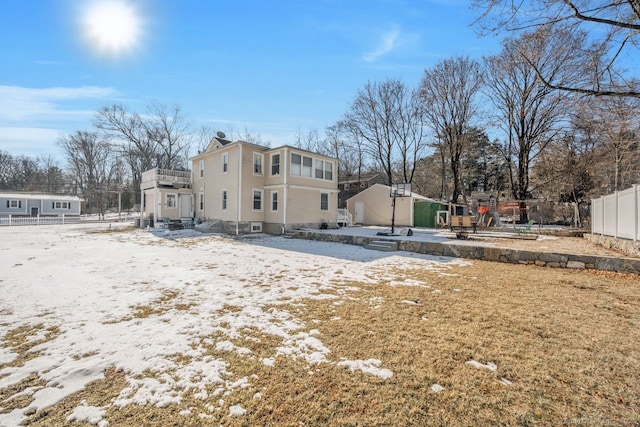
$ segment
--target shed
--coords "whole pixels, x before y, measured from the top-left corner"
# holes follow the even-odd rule
[[[347,210],[351,213],[354,223],[365,225],[382,225],[387,226],[392,224],[393,206],[393,199],[390,195],[391,191],[390,187],[382,184],[376,184],[346,200]],[[411,197],[396,197],[395,222],[395,226],[417,226],[414,222],[414,203],[420,201],[438,203],[434,200],[418,194],[412,193]]]

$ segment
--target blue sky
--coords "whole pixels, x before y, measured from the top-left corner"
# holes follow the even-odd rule
[[[453,55],[467,55],[477,58],[499,52],[499,40],[479,37],[471,26],[475,16],[466,0],[275,0],[271,1],[167,0],[122,0],[140,19],[140,34],[124,53],[116,57],[101,55],[96,46],[85,43],[78,21],[92,0],[4,0],[0,17],[0,149],[15,155],[50,154],[62,158],[56,142],[63,135],[92,127],[91,120],[98,108],[122,102],[129,110],[143,113],[150,102],[180,106],[187,121],[195,127],[206,125],[218,130],[256,133],[273,146],[293,143],[296,133],[317,129],[322,135],[325,127],[338,121],[356,94],[367,82],[398,78],[413,87],[418,85],[425,68]]]

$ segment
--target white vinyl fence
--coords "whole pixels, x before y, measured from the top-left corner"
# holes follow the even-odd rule
[[[64,215],[58,216],[35,216],[37,217],[15,216],[10,215],[6,217],[0,217],[0,226],[8,226],[31,225],[41,225],[64,224],[80,223],[80,218],[77,216],[71,216],[65,217]]]
[[[625,190],[616,192],[613,194],[591,200],[591,212],[592,234],[599,234],[636,241],[640,240],[640,185],[636,185]]]

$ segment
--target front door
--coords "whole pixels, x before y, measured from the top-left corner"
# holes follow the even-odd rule
[[[180,201],[179,202],[179,212],[180,218],[193,218],[193,207],[192,209],[193,201],[193,195],[187,194],[180,194],[179,197]]]
[[[38,215],[38,207],[31,207],[31,217],[37,217]]]
[[[360,201],[356,202],[355,203],[355,223],[358,224],[364,224],[364,202]]]

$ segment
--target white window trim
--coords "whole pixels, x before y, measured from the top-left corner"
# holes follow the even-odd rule
[[[228,173],[229,169],[229,157],[228,153],[224,152],[226,153],[222,153],[221,157],[222,167],[222,173]]]
[[[324,166],[325,160],[317,158],[313,158],[313,177],[316,179],[324,179]],[[323,177],[319,178],[317,177],[317,173],[319,170],[322,176]],[[321,163],[321,167],[319,169],[318,166],[319,163]]]
[[[221,189],[221,209],[222,211],[226,211],[228,210],[229,202],[229,196],[228,198],[229,193],[227,189],[226,188],[222,188],[224,189]],[[226,196],[226,202],[225,199],[225,194]],[[226,203],[226,207],[225,205]]]
[[[280,176],[280,173],[282,161],[282,155],[279,153],[272,153],[270,156],[270,172],[269,172],[271,177],[278,176]],[[275,174],[273,174],[273,165],[274,167],[273,159],[275,156],[279,156],[278,168],[278,172]]]
[[[280,202],[279,198],[278,191],[273,191],[271,192],[270,207],[270,211],[276,213],[279,211],[279,206]],[[275,194],[276,200],[276,208],[274,211],[273,206],[273,198]]]
[[[320,195],[320,211],[323,212],[328,212],[330,209],[330,193],[325,192],[321,192]],[[322,196],[325,195],[327,196],[327,208],[325,209],[322,208]]]
[[[21,200],[15,199],[11,199],[9,200],[8,201],[9,205],[8,209],[21,209]],[[12,205],[15,203],[15,206]]]
[[[289,156],[289,164],[291,165],[290,174],[292,176],[318,180],[334,181],[334,176],[335,165],[334,161],[323,158],[302,154],[303,153],[292,152]],[[295,173],[293,163],[293,155],[300,156],[300,173]],[[311,159],[310,175],[306,175],[309,171],[305,172],[305,159]],[[316,175],[316,169],[320,161],[322,164],[322,177],[318,178]],[[330,167],[331,178],[326,178]]]
[[[253,169],[253,174],[259,176],[263,176],[264,174],[264,154],[256,152],[254,152],[253,155],[253,164],[252,171]],[[260,158],[260,166],[261,170],[260,172],[256,172],[256,159]]]
[[[263,212],[264,210],[264,190],[255,188],[251,191],[252,197],[251,204],[252,212]],[[260,209],[255,209],[254,201],[255,202],[254,196],[255,192],[260,192]]]
[[[290,168],[290,172],[291,176],[302,176],[302,155],[297,153],[292,152],[289,157],[289,161],[291,166]],[[294,173],[294,168],[293,157],[294,155],[300,157],[300,164],[299,164],[295,166],[299,168],[299,173]]]
[[[314,159],[313,157],[309,156],[304,156],[303,154],[302,159],[302,163],[301,176],[305,178],[315,178]],[[305,165],[305,159],[309,159],[311,164],[308,166]],[[308,173],[308,175],[305,174]]]
[[[250,225],[250,232],[253,233],[261,233],[262,231],[262,223],[260,222],[251,222]]]
[[[205,196],[204,192],[200,192],[199,195],[199,209],[202,213],[204,211],[205,203]]]
[[[203,178],[204,176],[204,168],[205,164],[204,160],[200,160],[200,178]]]
[[[334,169],[335,169],[333,161],[324,160],[323,177],[324,180],[333,181]],[[330,165],[332,177],[330,178],[331,179],[327,178],[327,174],[328,170],[327,165]]]
[[[168,208],[177,208],[178,199],[177,194],[178,193],[166,193],[165,196],[165,207]],[[173,196],[174,200],[174,205],[172,206],[169,205],[169,200],[170,196]]]

